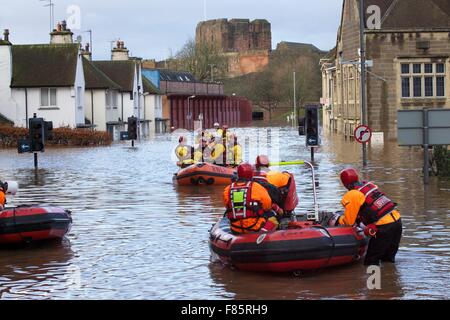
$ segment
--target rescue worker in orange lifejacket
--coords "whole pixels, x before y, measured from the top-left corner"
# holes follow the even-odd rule
[[[274,201],[283,209],[284,213],[288,215],[294,211],[297,206],[299,202],[295,183],[294,178],[290,173],[271,170],[269,169],[270,165],[270,162],[267,156],[263,155],[257,157],[256,164],[257,170],[261,176],[261,172],[266,175],[267,182],[274,186],[278,189],[281,194],[281,201]]]
[[[278,186],[277,186],[272,183],[274,179],[275,175],[271,173],[271,180],[269,182],[268,173],[271,172],[269,168],[270,164],[268,157],[264,155],[257,156],[255,167],[256,171],[255,171],[253,180],[257,182],[263,186],[268,192],[272,200],[273,204],[273,210],[280,216],[284,214],[283,205],[284,207],[282,193]]]
[[[365,260],[365,265],[378,265],[382,262],[388,262],[395,263],[395,257],[398,251],[402,235],[402,223],[400,214],[396,209],[396,204],[383,193],[378,188],[373,182],[360,182],[358,174],[355,169],[347,169],[342,171],[340,175],[342,183],[349,191],[342,199],[342,204],[345,209],[344,215],[339,217],[334,224],[339,225],[350,226],[360,222],[365,225],[365,234],[370,237],[368,248]]]
[[[3,183],[4,182],[0,181],[0,211],[3,211],[6,203],[6,193],[8,189],[8,184],[7,182]]]
[[[272,201],[266,189],[256,182],[252,181],[253,177],[253,166],[247,163],[243,163],[237,169],[237,181],[225,189],[223,196],[225,205],[227,209],[226,214],[230,221],[232,231],[237,234],[244,234],[258,232],[271,232],[277,229],[279,224],[275,214],[272,210]]]

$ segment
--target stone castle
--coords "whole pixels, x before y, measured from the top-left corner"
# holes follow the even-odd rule
[[[219,48],[228,59],[228,77],[234,77],[263,70],[269,64],[269,58],[272,48],[271,24],[266,19],[259,19],[251,21],[248,19],[218,19],[201,22],[199,23],[196,30],[196,43],[202,42],[213,43]]]

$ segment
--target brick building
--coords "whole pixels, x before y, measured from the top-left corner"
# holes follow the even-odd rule
[[[446,0],[365,0],[367,24],[364,33],[366,43],[367,59],[373,61],[373,66],[368,66],[367,83],[367,101],[369,125],[376,131],[384,132],[385,138],[396,139],[397,110],[427,107],[436,108],[450,107],[450,2]],[[351,137],[354,129],[360,122],[360,72],[357,64],[359,60],[359,0],[343,0],[341,23],[338,33],[336,49],[321,61],[323,80],[324,127]],[[381,26],[372,23],[379,9]]]
[[[271,25],[267,20],[259,19],[251,21],[248,19],[218,19],[214,20],[204,21],[198,24],[196,31],[196,43],[202,42],[213,43],[221,50],[228,60],[228,76],[232,77],[259,71],[265,68],[269,62],[269,57],[272,47]]]

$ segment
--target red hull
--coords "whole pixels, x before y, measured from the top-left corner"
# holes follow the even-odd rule
[[[297,229],[282,230],[267,234],[264,240],[259,243],[260,234],[236,235],[231,234],[229,230],[229,223],[228,219],[223,219],[211,230],[210,239],[210,247],[213,254],[224,264],[231,265],[240,270],[266,272],[290,272],[312,270],[341,265],[349,264],[358,260],[365,254],[367,242],[363,235],[358,232],[356,228],[350,227],[326,228],[308,223],[297,223]]]
[[[55,239],[61,239],[69,232],[72,222],[72,218],[70,212],[58,207],[48,207],[26,206],[7,209],[0,213],[0,245],[39,241]]]
[[[179,171],[175,178],[178,184],[182,186],[195,185],[228,185],[232,183],[232,179],[235,173],[235,169],[232,168],[219,166],[205,163],[197,163],[199,164],[192,165],[186,168]]]

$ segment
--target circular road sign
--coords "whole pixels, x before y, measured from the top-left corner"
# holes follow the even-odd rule
[[[370,141],[372,136],[372,130],[367,126],[363,125],[358,127],[357,127],[354,132],[354,136],[356,140],[360,143],[366,143]]]

